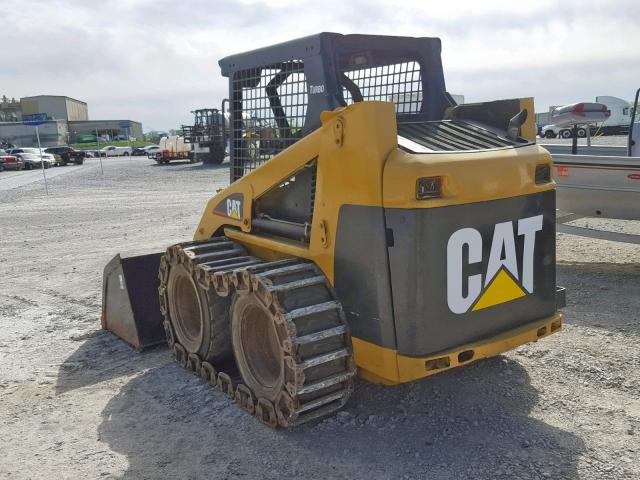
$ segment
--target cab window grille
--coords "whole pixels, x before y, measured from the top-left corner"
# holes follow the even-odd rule
[[[301,138],[307,109],[307,87],[303,63],[299,61],[292,61],[263,67],[244,70],[235,73],[232,82],[232,143],[231,155],[233,181],[250,172]]]
[[[420,113],[423,99],[421,72],[419,62],[411,61],[400,63],[354,70],[344,72],[343,84],[343,95],[347,105],[357,101],[391,101],[395,103],[396,113],[401,114]]]

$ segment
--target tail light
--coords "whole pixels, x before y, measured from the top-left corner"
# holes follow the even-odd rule
[[[416,185],[416,200],[424,200],[433,198],[437,198],[442,196],[442,177],[438,176],[436,177],[424,177],[417,180]]]
[[[540,164],[536,166],[535,175],[535,183],[539,185],[539,184],[543,184],[551,182],[551,169],[549,164]]]

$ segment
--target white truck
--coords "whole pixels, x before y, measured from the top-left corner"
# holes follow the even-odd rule
[[[628,134],[631,118],[632,104],[625,100],[617,97],[609,96],[597,96],[596,103],[606,105],[610,115],[603,121],[595,122],[590,127],[592,135],[624,135]],[[542,127],[540,134],[541,137],[550,138],[572,138],[572,126],[564,125],[549,124]],[[587,136],[587,125],[579,125],[577,132],[577,137],[582,138]],[[551,110],[550,121],[553,121],[553,117],[555,109],[563,107],[556,107]]]
[[[99,155],[104,157],[121,156],[130,156],[132,151],[132,147],[126,146],[121,147],[119,146],[106,146],[98,151]]]
[[[629,127],[631,120],[631,115],[633,107],[633,104],[623,99],[611,96],[596,96],[596,102],[605,104],[610,112],[610,116],[603,122],[599,126],[600,132],[605,135],[625,135],[629,133]]]
[[[193,163],[194,159],[191,144],[185,141],[183,136],[170,135],[172,136],[162,137],[159,142],[159,149],[149,153],[149,158],[155,159],[158,164],[167,164],[172,160],[188,160]]]

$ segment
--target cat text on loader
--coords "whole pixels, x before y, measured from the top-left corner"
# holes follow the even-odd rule
[[[534,143],[533,102],[527,99],[456,106],[445,88],[438,39],[321,34],[225,58],[219,62],[230,87],[231,185],[208,202],[192,241],[170,246],[165,253],[127,259],[116,257],[105,273],[104,325],[137,346],[144,346],[142,330],[162,325],[177,361],[223,391],[269,426],[292,426],[329,414],[344,405],[353,390],[356,372],[367,380],[388,384],[407,382],[500,353],[551,334],[561,329],[564,291],[555,285],[555,191],[549,154]],[[157,299],[146,294],[158,286],[159,311],[149,313]],[[273,131],[272,135],[254,135],[256,123]]]

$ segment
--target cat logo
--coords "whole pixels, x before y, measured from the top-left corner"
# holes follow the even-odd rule
[[[226,201],[227,215],[228,217],[239,220],[241,217],[241,200],[232,199],[228,198]]]
[[[514,223],[512,221],[495,224],[486,272],[464,275],[465,265],[482,264],[483,240],[480,232],[472,228],[463,228],[451,234],[447,246],[447,301],[449,309],[456,314],[462,314],[470,311],[476,311],[518,299],[534,292],[534,255],[536,240],[536,233],[542,230],[543,216],[538,215],[517,220],[517,235],[523,237],[521,256],[522,262],[519,276],[519,270]]]
[[[233,193],[219,202],[213,211],[214,214],[219,216],[226,217],[236,220],[241,220],[243,213],[243,195],[240,193]]]

